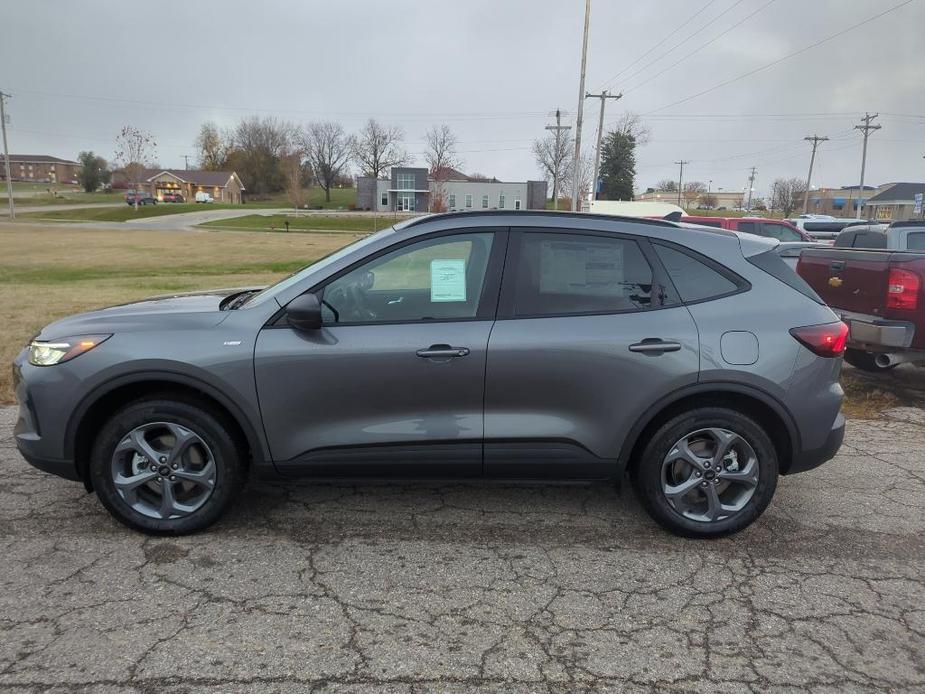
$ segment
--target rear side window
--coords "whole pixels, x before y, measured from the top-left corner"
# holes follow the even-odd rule
[[[755,234],[759,234],[755,223],[751,222],[740,222],[737,226],[737,230],[744,233]]]
[[[916,232],[908,235],[908,250],[925,250],[925,232]]]
[[[694,257],[676,249],[658,244],[653,244],[659,258],[667,271],[681,298],[686,303],[696,302],[731,294],[738,290],[738,285],[733,281]]]
[[[761,235],[777,239],[781,241],[802,241],[803,237],[795,230],[786,225],[763,222],[761,225]]]
[[[641,310],[651,307],[653,272],[637,243],[632,240],[591,235],[527,232],[522,236],[514,283],[514,316],[519,317],[618,312]]]
[[[819,296],[778,254],[774,249],[754,256],[746,257],[749,262],[787,285],[820,304],[826,303]]]
[[[878,232],[857,232],[853,241],[852,247],[861,248],[887,248],[887,238],[885,234]]]

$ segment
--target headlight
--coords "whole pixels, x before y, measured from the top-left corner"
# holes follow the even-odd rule
[[[86,336],[77,336],[49,342],[32,340],[29,347],[29,362],[36,366],[50,366],[70,360],[92,349],[108,339],[112,335],[90,335]]]

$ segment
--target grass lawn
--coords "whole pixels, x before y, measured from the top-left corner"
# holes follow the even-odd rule
[[[319,214],[301,215],[291,215],[275,214],[273,215],[250,215],[229,219],[217,220],[200,224],[201,228],[286,232],[285,222],[289,221],[289,232],[321,231],[372,232],[395,224],[395,218],[391,215],[372,216],[324,215]]]
[[[211,204],[207,205],[192,203],[163,203],[156,205],[149,205],[139,206],[137,210],[132,206],[126,204],[112,208],[83,208],[63,210],[52,210],[27,213],[22,215],[22,219],[38,219],[52,221],[90,221],[123,222],[129,220],[163,216],[188,212],[205,211],[216,209],[241,209],[241,205],[219,204]]]
[[[137,231],[129,234],[116,230],[70,229],[53,224],[43,228],[10,224],[0,226],[0,319],[5,328],[0,339],[0,403],[12,402],[10,362],[42,326],[66,315],[154,295],[203,289],[267,284],[352,241],[354,237],[342,234],[265,234],[228,232],[220,235],[159,231]]]
[[[306,203],[309,209],[321,208],[326,209],[345,209],[356,203],[356,188],[332,188],[330,201],[325,200],[324,191],[319,187],[312,187],[306,190]],[[285,193],[275,193],[259,200],[248,200],[248,205],[267,207],[292,207],[292,203]]]
[[[30,196],[14,195],[14,203],[18,206],[41,206],[67,205],[86,203],[92,203],[96,204],[103,203],[124,203],[123,196],[119,194],[98,192],[94,193],[72,192],[60,192],[55,196],[46,193]],[[4,194],[0,199],[0,206],[6,207],[8,199]],[[0,185],[0,192],[5,194],[5,190]]]

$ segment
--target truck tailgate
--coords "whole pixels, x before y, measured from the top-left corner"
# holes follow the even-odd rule
[[[820,296],[831,307],[869,315],[883,315],[889,275],[891,253],[880,251],[846,250],[832,248],[804,249],[798,264],[798,272],[803,278]]]

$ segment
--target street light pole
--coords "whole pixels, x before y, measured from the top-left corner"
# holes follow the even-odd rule
[[[571,207],[572,212],[578,210],[579,187],[580,175],[581,140],[583,119],[583,108],[585,92],[585,83],[589,27],[590,7],[591,0],[585,0],[585,6],[583,39],[577,116],[576,121],[575,153],[573,161],[573,177]]]

